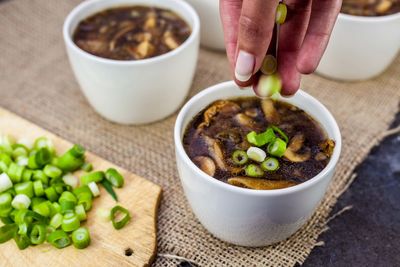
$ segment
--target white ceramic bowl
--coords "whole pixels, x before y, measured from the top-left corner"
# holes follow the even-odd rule
[[[182,144],[183,134],[188,124],[196,114],[215,100],[243,96],[250,96],[254,94],[249,90],[240,90],[232,81],[215,85],[201,92],[188,101],[180,111],[175,125],[174,136],[177,164],[180,178],[187,199],[195,215],[208,231],[217,237],[227,242],[244,246],[262,246],[274,243],[285,239],[297,231],[310,217],[323,197],[334,173],[341,149],[341,135],[336,121],[325,107],[313,97],[300,90],[294,97],[280,99],[304,110],[322,124],[330,139],[335,140],[336,144],[332,157],[326,168],[313,178],[301,184],[289,188],[274,190],[253,190],[233,186],[220,181],[202,172],[190,159],[186,153]]]
[[[185,0],[189,3],[195,8],[198,13],[200,17],[201,25],[201,44],[208,48],[219,50],[225,50],[224,37],[223,32],[222,25],[219,12],[219,0]]]
[[[64,22],[63,35],[68,55],[73,71],[84,94],[95,110],[106,118],[112,121],[125,124],[136,124],[149,123],[163,118],[174,112],[182,103],[190,88],[196,65],[199,47],[199,40],[200,22],[197,14],[191,6],[181,0],[89,0],[82,3],[72,10]],[[189,38],[177,48],[165,54],[152,58],[140,60],[123,61],[107,59],[91,55],[78,47],[71,38],[74,31],[80,21],[97,12],[112,7],[126,5],[142,5],[155,6],[172,10],[181,16],[192,27],[192,32]]]
[[[378,17],[368,17],[339,14],[328,45],[317,70],[319,74],[335,79],[350,81],[363,80],[372,78],[382,73],[394,60],[400,49],[400,13]]]

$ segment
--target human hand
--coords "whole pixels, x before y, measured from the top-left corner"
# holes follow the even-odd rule
[[[282,95],[293,95],[298,89],[300,85],[301,74],[309,74],[314,72],[324,52],[341,6],[341,0],[286,0],[282,3],[287,5],[287,17],[285,23],[280,26],[278,55],[278,72],[282,80]],[[255,89],[258,83],[258,76],[253,76],[260,68],[271,41],[275,22],[275,14],[279,0],[220,0],[220,13],[224,30],[226,50],[235,78],[235,82],[241,87],[251,86]]]

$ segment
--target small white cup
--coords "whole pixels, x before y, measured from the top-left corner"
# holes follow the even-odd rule
[[[225,82],[208,88],[196,95],[187,102],[181,110],[177,118],[174,131],[174,137],[178,170],[182,185],[187,199],[194,213],[206,229],[217,237],[227,242],[243,246],[249,246],[254,247],[268,245],[286,239],[304,225],[313,213],[323,197],[334,173],[335,168],[338,161],[341,149],[341,135],[336,121],[327,109],[314,98],[301,90],[294,96],[290,98],[282,98],[281,100],[292,104],[304,110],[319,122],[331,139],[335,140],[336,144],[333,154],[327,166],[315,177],[301,184],[287,188],[275,190],[253,190],[233,186],[220,181],[202,172],[190,159],[184,149],[182,142],[183,135],[187,126],[192,119],[196,115],[204,108],[215,100],[254,95],[251,90],[241,90],[232,82]]]
[[[344,14],[339,15],[326,50],[317,69],[318,73],[324,76],[335,79],[349,81],[366,80],[374,77],[380,74],[392,63],[400,49],[400,13],[385,16],[373,17],[356,16]]]
[[[124,124],[139,124],[148,123],[159,120],[173,113],[183,102],[190,88],[196,65],[199,48],[199,37],[200,25],[198,15],[190,5],[180,0],[89,0],[80,4],[71,11],[64,22],[63,35],[68,55],[73,71],[84,94],[95,110],[109,120]],[[177,13],[190,25],[192,32],[188,39],[176,49],[165,54],[148,59],[127,61],[107,59],[92,55],[79,48],[73,41],[71,37],[80,21],[104,9],[126,5],[146,5],[169,9]]]
[[[201,34],[201,44],[206,47],[217,50],[225,50],[224,38],[222,25],[219,12],[219,0],[185,0],[189,3],[195,8],[198,13],[200,17],[201,27],[200,36]]]

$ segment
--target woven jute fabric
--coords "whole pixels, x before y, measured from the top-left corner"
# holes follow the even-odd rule
[[[173,256],[186,258],[202,266],[289,266],[303,262],[317,243],[319,234],[326,229],[327,218],[338,197],[346,189],[355,166],[363,160],[369,151],[379,140],[397,111],[400,98],[400,57],[396,60],[388,70],[379,77],[369,81],[356,83],[344,83],[332,81],[313,75],[303,78],[302,87],[327,106],[339,123],[343,138],[343,150],[336,174],[324,199],[314,215],[304,227],[287,240],[268,247],[252,249],[230,245],[215,238],[206,231],[194,216],[184,197],[179,181],[174,158],[173,130],[176,114],[162,121],[144,126],[123,126],[108,122],[95,113],[83,96],[69,66],[62,39],[62,24],[66,14],[80,1],[72,0],[11,0],[0,3],[0,105],[37,124],[73,142],[80,143],[93,152],[162,186],[164,191],[158,219],[158,250],[159,256],[155,262],[156,266],[175,266],[180,261],[169,258]],[[190,95],[216,83],[230,79],[229,67],[224,54],[201,49],[196,73]]]

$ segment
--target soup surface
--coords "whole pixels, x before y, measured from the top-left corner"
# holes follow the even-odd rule
[[[100,57],[119,60],[138,60],[157,56],[168,52],[178,47],[188,38],[191,33],[191,29],[185,21],[175,13],[166,9],[144,6],[131,6],[127,7],[121,7],[104,10],[89,17],[80,22],[75,31],[73,37],[75,44],[87,52]]]
[[[206,173],[221,181],[237,186],[255,189],[275,189],[289,187],[303,182],[315,176],[325,168],[329,161],[334,148],[334,141],[327,138],[325,133],[318,123],[302,110],[292,105],[282,102],[269,100],[261,100],[254,97],[216,101],[202,111],[189,123],[183,138],[184,147],[191,160]]]
[[[341,12],[352,15],[363,16],[380,16],[392,14],[400,12],[400,0],[343,0],[341,10]]]

